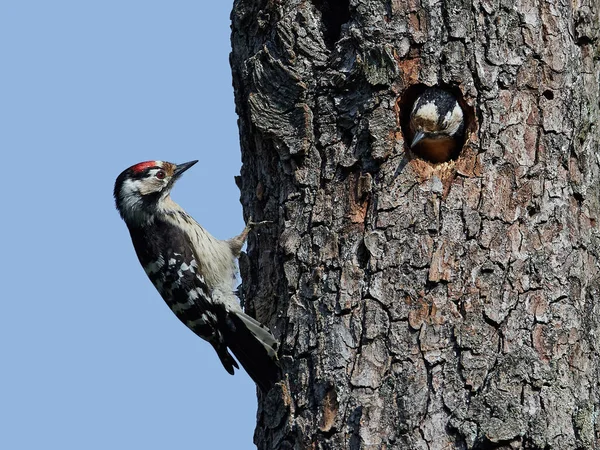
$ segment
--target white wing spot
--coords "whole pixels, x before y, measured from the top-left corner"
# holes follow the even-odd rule
[[[199,325],[206,325],[207,323],[206,316],[204,315],[202,315],[199,319],[191,321],[192,320],[188,320],[186,323],[187,326],[192,329]]]
[[[160,257],[155,261],[151,263],[144,267],[145,273],[150,274],[158,272],[164,265],[164,260],[162,256],[158,256]]]
[[[177,274],[180,280],[184,275],[184,272],[189,271],[194,274],[194,268],[193,264],[196,262],[193,259],[190,265],[189,265],[184,262],[181,264],[179,269],[177,272]]]
[[[191,299],[187,299],[189,300],[184,303],[177,303],[170,305],[170,309],[171,309],[173,313],[177,314],[190,308],[195,305],[195,302]]]

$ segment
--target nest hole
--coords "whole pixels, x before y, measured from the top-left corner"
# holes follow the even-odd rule
[[[554,98],[554,94],[552,90],[546,90],[541,94],[548,100],[553,100]]]
[[[465,145],[468,136],[475,130],[476,126],[475,111],[473,107],[467,104],[461,91],[458,87],[447,85],[428,86],[424,84],[416,84],[407,88],[397,101],[398,108],[397,109],[399,115],[398,119],[404,140],[405,150],[410,159],[415,158],[419,158],[434,164],[458,159]],[[447,159],[440,161],[432,161],[420,149],[419,144],[412,150],[410,146],[414,136],[410,128],[410,115],[415,102],[423,92],[431,87],[436,87],[453,95],[457,100],[463,112],[464,119],[464,127],[462,133],[455,137],[458,141],[455,149],[448,155]]]

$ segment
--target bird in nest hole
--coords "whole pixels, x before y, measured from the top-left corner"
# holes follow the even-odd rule
[[[455,96],[444,90],[437,88],[428,88],[415,100],[410,116],[410,128],[412,139],[410,147],[416,154],[433,163],[441,163],[449,160],[456,154],[463,142],[464,122],[464,113]]]

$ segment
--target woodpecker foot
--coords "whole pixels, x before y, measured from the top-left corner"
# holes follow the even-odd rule
[[[235,257],[239,257],[242,248],[245,242],[250,231],[256,227],[274,222],[270,221],[253,222],[252,218],[250,217],[248,222],[241,234],[233,238],[228,241],[233,253]]]
[[[255,228],[255,227],[273,223],[273,221],[265,220],[267,221],[254,222],[252,218],[253,217],[250,217],[247,223],[246,228],[251,229]]]

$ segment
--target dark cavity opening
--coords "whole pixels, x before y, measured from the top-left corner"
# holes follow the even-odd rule
[[[542,95],[548,100],[552,100],[554,99],[554,95],[553,91],[549,90],[545,90]]]
[[[313,0],[313,3],[320,13],[323,26],[323,33],[326,44],[331,47],[339,40],[342,25],[350,20],[349,0]]]

